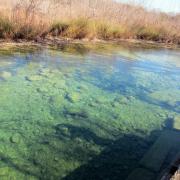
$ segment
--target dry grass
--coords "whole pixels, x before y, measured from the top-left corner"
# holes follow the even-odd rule
[[[47,35],[76,39],[80,39],[85,38],[92,39],[96,38],[109,40],[110,39],[139,39],[180,44],[180,14],[174,15],[169,15],[164,13],[152,12],[148,12],[140,6],[132,6],[115,2],[111,0],[88,0],[84,2],[83,0],[19,0],[15,1],[9,0],[1,0],[2,2],[0,6],[0,38],[27,39],[34,39],[37,37],[44,37]]]

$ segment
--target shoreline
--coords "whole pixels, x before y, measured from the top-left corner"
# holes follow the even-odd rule
[[[112,44],[121,45],[124,43],[128,45],[136,45],[140,47],[149,48],[149,47],[154,48],[174,49],[180,49],[180,45],[171,43],[164,43],[152,41],[143,40],[131,39],[117,39],[107,40],[95,39],[91,40],[87,39],[72,39],[58,38],[54,38],[51,37],[47,38],[43,38],[45,39],[39,38],[38,38],[35,40],[17,39],[19,40],[5,39],[0,39],[0,49],[2,45],[25,45],[29,46],[33,45],[38,46],[43,46],[48,47],[46,46],[57,47],[61,47],[70,44],[93,44],[99,44],[97,43],[104,44]]]

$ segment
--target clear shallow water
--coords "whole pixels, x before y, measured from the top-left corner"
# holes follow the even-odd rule
[[[29,47],[1,47],[0,52],[0,179],[41,179],[54,180],[58,179],[73,180],[96,180],[143,179],[147,177],[154,180],[159,178],[180,150],[180,105],[180,52],[176,50],[145,48],[123,45],[109,45],[97,44],[95,45],[69,45],[58,49]]]

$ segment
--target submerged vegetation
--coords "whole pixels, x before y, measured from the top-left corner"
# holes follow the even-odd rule
[[[69,44],[61,47],[61,51],[55,47],[42,49],[38,46],[28,47],[19,43],[19,47],[10,45],[1,47],[0,56],[0,168],[0,179],[35,180],[41,179],[46,180],[84,180],[101,179],[105,180],[134,179],[140,179],[148,176],[149,180],[154,180],[167,167],[179,150],[180,110],[179,74],[176,68],[179,58],[179,51],[173,50],[162,51],[158,49],[142,49],[138,47],[117,46],[108,44],[97,43],[85,46]],[[166,56],[172,60],[166,61]],[[163,52],[163,60],[161,58]]]
[[[7,5],[3,8],[3,2],[1,3],[0,12],[1,16],[0,21],[0,38],[21,39],[29,39],[34,40],[38,38],[43,38],[51,36],[60,38],[81,39],[87,39],[91,40],[96,39],[110,40],[127,39],[136,39],[179,44],[180,42],[180,21],[179,14],[173,15],[151,11],[150,12],[136,5],[128,5],[109,0],[99,0],[101,1],[91,0],[82,3],[80,0],[61,1],[45,0],[27,0],[17,1],[19,0],[11,2],[13,6]]]

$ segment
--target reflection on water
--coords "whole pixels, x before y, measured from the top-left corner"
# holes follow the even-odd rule
[[[143,179],[147,177],[152,180],[160,178],[162,174],[180,150],[180,144],[178,140],[180,136],[180,89],[179,59],[180,54],[178,50],[167,50],[119,45],[90,44],[84,45],[73,44],[57,48],[28,47],[24,46],[16,47],[1,47],[0,54],[0,168],[0,179],[41,179],[54,180],[58,179],[75,180],[96,180]]]

